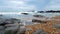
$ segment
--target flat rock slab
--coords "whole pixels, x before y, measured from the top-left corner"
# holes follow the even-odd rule
[[[4,26],[0,26],[0,30],[4,30],[5,27]]]
[[[21,26],[20,29],[20,34],[26,33],[25,32],[26,30],[24,26]]]
[[[11,27],[18,26],[18,24],[6,24],[5,27]]]
[[[60,24],[55,24],[54,27],[56,28],[60,28]]]
[[[38,29],[32,34],[48,34],[48,33],[41,30],[42,29]]]
[[[5,34],[5,31],[4,30],[0,30],[0,34]]]
[[[5,34],[16,34],[18,30],[18,26],[14,27],[9,27],[5,29]]]
[[[18,29],[18,26],[14,26],[16,27],[8,27],[5,29],[6,31],[10,30],[14,31]]]

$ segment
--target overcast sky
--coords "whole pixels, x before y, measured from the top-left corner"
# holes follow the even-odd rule
[[[0,0],[0,12],[18,12],[23,11],[36,10],[59,10],[60,8],[60,0]]]

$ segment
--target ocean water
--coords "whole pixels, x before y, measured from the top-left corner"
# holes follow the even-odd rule
[[[27,15],[21,14],[3,14],[3,16],[0,16],[0,17],[5,18],[13,18],[24,19],[32,19],[34,14],[37,14],[45,16],[50,18],[55,16],[60,15],[60,13],[35,13],[31,14],[31,13]]]

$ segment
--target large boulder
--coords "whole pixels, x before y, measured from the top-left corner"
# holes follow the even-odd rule
[[[18,29],[18,26],[14,26],[16,27],[7,27],[5,30],[5,34],[16,34]]]
[[[6,28],[4,26],[0,26],[0,30],[4,30]]]
[[[0,26],[4,26],[6,23],[5,24],[5,19],[0,19]]]
[[[60,30],[56,31],[59,33],[57,34],[60,34]]]
[[[34,17],[45,18],[45,16],[41,15],[33,15]]]
[[[41,30],[42,29],[38,29],[32,34],[48,34],[48,33]]]
[[[16,23],[20,23],[20,20],[19,19],[11,18],[10,19],[6,19],[5,22],[5,23],[12,24]]]
[[[12,27],[19,26],[18,23],[14,23],[16,24],[6,24],[5,27]]]
[[[23,26],[21,26],[20,29],[20,34],[24,34],[26,30],[27,29]]]
[[[39,34],[43,31],[41,29],[37,29],[33,34]]]
[[[28,15],[28,13],[22,13],[20,14]]]
[[[0,34],[5,34],[5,31],[4,30],[0,30]]]
[[[54,27],[56,28],[60,28],[60,24],[55,24]]]
[[[33,18],[32,22],[37,22],[42,23],[46,23],[48,22],[40,20],[34,19]]]

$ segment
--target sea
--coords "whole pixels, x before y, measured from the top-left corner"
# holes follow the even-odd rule
[[[45,16],[50,18],[55,16],[60,15],[60,13],[32,13],[34,14],[31,13],[27,15],[21,14],[0,14],[0,15],[4,15],[2,16],[0,16],[0,17],[9,18],[17,18],[22,19],[27,18],[25,19],[29,18],[33,18],[33,15],[37,15],[36,14]]]

